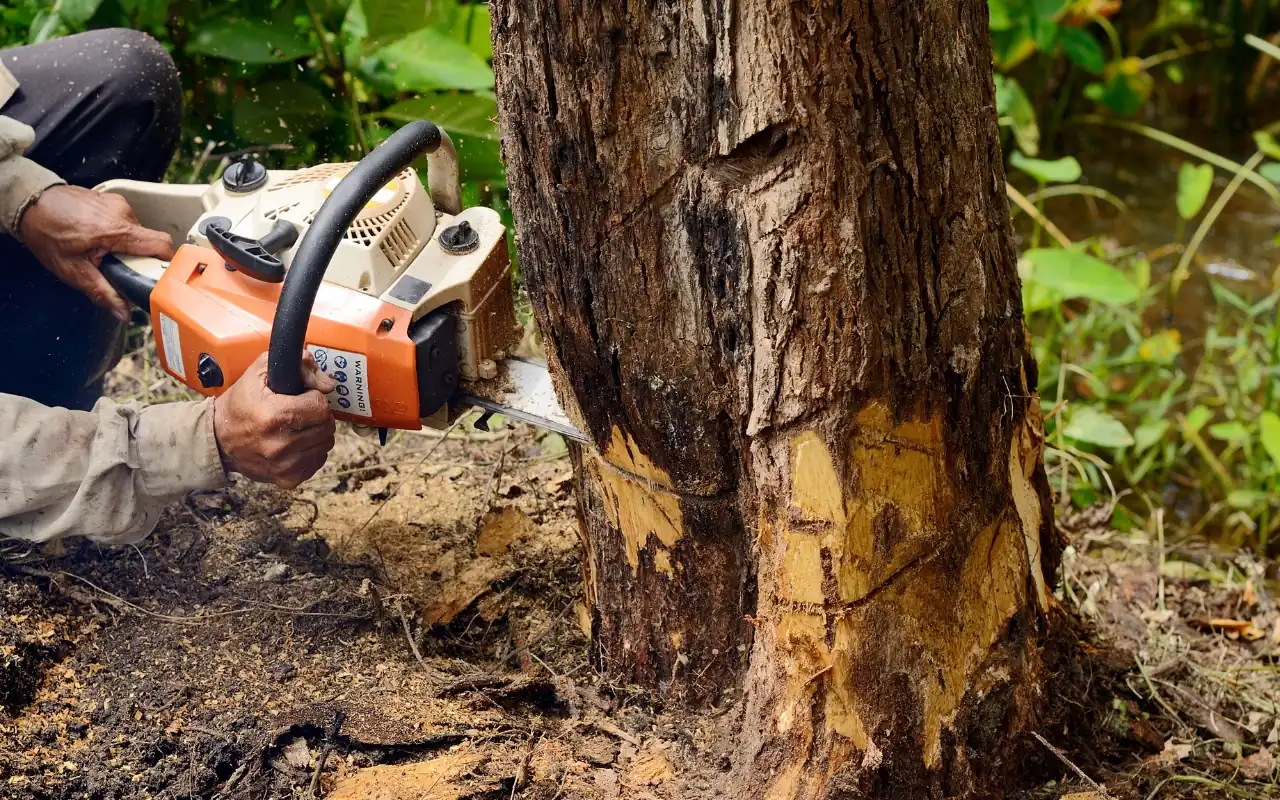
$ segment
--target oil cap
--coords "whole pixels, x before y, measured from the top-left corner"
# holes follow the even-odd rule
[[[442,250],[453,255],[462,255],[473,251],[479,246],[479,237],[477,232],[467,221],[463,221],[458,224],[451,226],[440,233],[439,242]]]
[[[229,193],[242,194],[252,192],[267,183],[268,175],[267,169],[260,163],[252,159],[244,159],[230,164],[222,174],[222,184]]]
[[[224,376],[220,367],[214,358],[207,353],[202,353],[199,357],[197,367],[197,375],[202,386],[207,389],[223,386]]]

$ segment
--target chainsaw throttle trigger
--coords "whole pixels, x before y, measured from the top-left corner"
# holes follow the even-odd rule
[[[228,265],[262,282],[278,283],[284,280],[285,272],[284,264],[275,254],[287,248],[297,241],[298,235],[296,227],[286,220],[279,220],[271,231],[260,240],[232,233],[225,223],[225,218],[214,218],[207,221],[202,230],[214,250],[225,259]]]
[[[273,393],[299,396],[306,390],[301,371],[302,355],[314,303],[329,264],[344,236],[358,214],[382,188],[421,155],[433,153],[442,145],[442,132],[432,123],[420,120],[404,125],[356,164],[338,183],[324,201],[296,249],[279,298],[273,321],[268,353],[268,385]]]

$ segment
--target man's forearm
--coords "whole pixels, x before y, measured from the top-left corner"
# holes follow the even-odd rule
[[[153,531],[162,508],[190,491],[221,487],[227,480],[213,433],[213,400],[164,404],[141,409],[101,399],[91,413],[47,407],[24,398],[0,394],[0,524],[0,535],[34,541],[45,541],[78,534],[103,543],[128,543],[143,539]]]

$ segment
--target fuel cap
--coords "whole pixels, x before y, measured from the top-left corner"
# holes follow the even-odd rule
[[[260,163],[252,159],[245,159],[231,163],[222,174],[222,182],[228,192],[238,194],[250,193],[267,183],[268,175],[267,169]]]
[[[451,226],[440,233],[439,238],[439,244],[445,252],[454,255],[459,255],[471,252],[479,246],[479,237],[477,231],[465,220],[456,225]]]

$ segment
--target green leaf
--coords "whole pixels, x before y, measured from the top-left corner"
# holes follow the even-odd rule
[[[369,59],[366,68],[376,75],[384,75],[398,91],[417,92],[447,89],[479,90],[492,88],[494,84],[493,71],[468,46],[454,39],[447,33],[436,28],[422,28],[379,50]]]
[[[1191,220],[1201,211],[1212,187],[1214,174],[1213,167],[1207,164],[1193,165],[1185,161],[1179,169],[1176,199],[1176,203],[1179,214],[1185,220]]]
[[[495,121],[497,116],[496,102],[491,98],[473,94],[435,93],[394,104],[379,114],[384,118],[400,122],[426,119],[436,123],[449,134],[457,150],[462,182],[469,182],[499,179],[505,175],[500,157],[499,134]]]
[[[1140,454],[1164,439],[1171,426],[1170,420],[1161,419],[1141,424],[1134,433],[1135,452]]]
[[[1010,163],[1015,167],[1030,175],[1041,183],[1071,183],[1077,181],[1081,177],[1082,171],[1079,163],[1073,156],[1068,156],[1052,161],[1031,158],[1015,151],[1010,157]]]
[[[1134,444],[1134,440],[1124,424],[1108,413],[1092,406],[1084,406],[1075,411],[1063,432],[1065,436],[1077,441],[1109,448],[1122,448]]]
[[[1186,427],[1193,432],[1197,432],[1212,418],[1213,414],[1212,410],[1204,406],[1197,406],[1186,414]]]
[[[1181,336],[1177,329],[1166,329],[1144,339],[1138,348],[1138,357],[1144,361],[1167,364],[1171,362],[1181,351]]]
[[[1043,53],[1052,53],[1057,42],[1060,31],[1059,25],[1050,18],[1035,18],[1029,21],[1029,27],[1037,49]]]
[[[199,26],[186,48],[188,54],[208,55],[231,61],[253,64],[268,64],[289,62],[315,54],[316,50],[310,39],[291,26],[273,24],[264,20],[228,19],[211,21]]]
[[[1102,48],[1097,39],[1082,28],[1067,27],[1061,30],[1060,43],[1066,56],[1083,69],[1094,74],[1099,74],[1103,71],[1105,64],[1105,57]]]
[[[97,11],[103,0],[62,0],[57,4],[58,12],[62,18],[76,25],[81,26],[88,22]]]
[[[1266,162],[1257,171],[1262,177],[1271,182],[1280,184],[1280,163],[1272,162]]]
[[[1264,411],[1260,416],[1260,440],[1264,448],[1276,466],[1280,469],[1280,416],[1271,411]]]
[[[1139,68],[1120,69],[1103,84],[1093,83],[1086,86],[1085,93],[1087,97],[1119,115],[1132,116],[1144,105],[1153,88],[1153,80],[1149,74]]]
[[[1184,83],[1186,76],[1184,70],[1180,64],[1175,62],[1170,64],[1165,68],[1165,72],[1170,81],[1176,85],[1180,85]]]
[[[1013,23],[1008,6],[1004,0],[988,0],[989,18],[989,28],[994,31],[998,31],[1007,30],[1013,27]]]
[[[363,20],[364,46],[367,50],[372,50],[395,41],[408,33],[424,27],[428,24],[428,8],[434,4],[428,0],[356,0],[348,11],[348,16],[358,16]]]
[[[1227,501],[1228,505],[1235,509],[1242,510],[1248,510],[1264,504],[1268,501],[1268,495],[1264,492],[1258,490],[1242,489],[1238,489],[1230,492],[1227,497]]]
[[[1034,249],[1026,252],[1023,257],[1031,264],[1029,281],[1051,288],[1061,293],[1066,299],[1083,298],[1113,306],[1120,306],[1134,302],[1140,295],[1138,288],[1128,277],[1111,265],[1076,250],[1054,249]]]
[[[232,123],[237,134],[250,142],[271,144],[286,143],[304,138],[327,124],[335,114],[331,104],[320,91],[308,84],[297,82],[283,81],[267,83],[254,87],[249,94],[234,104],[232,111]]]
[[[1002,123],[1009,125],[1019,148],[1029,156],[1035,156],[1038,152],[1040,133],[1035,109],[1023,89],[1015,79],[1000,75],[995,76],[997,110]]]
[[[1211,425],[1208,430],[1210,435],[1217,440],[1232,443],[1242,443],[1248,440],[1249,434],[1244,425],[1237,420]]]
[[[1268,157],[1274,160],[1280,160],[1280,143],[1278,143],[1272,134],[1266,131],[1258,131],[1253,134],[1256,147]]]

